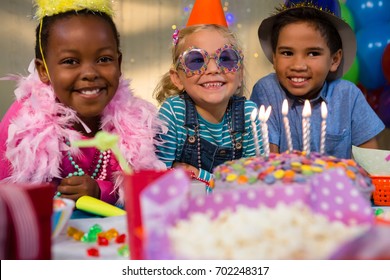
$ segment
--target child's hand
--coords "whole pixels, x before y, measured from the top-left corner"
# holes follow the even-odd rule
[[[87,175],[81,176],[74,176],[67,178],[62,179],[60,184],[56,190],[61,193],[61,197],[71,199],[75,201],[82,196],[86,195],[91,196],[96,198],[100,198],[100,190],[99,186],[96,181]]]
[[[193,166],[186,163],[178,162],[174,162],[172,167],[174,168],[178,168],[178,167],[182,168],[187,171],[194,174],[194,175],[196,179],[199,175],[199,169]]]

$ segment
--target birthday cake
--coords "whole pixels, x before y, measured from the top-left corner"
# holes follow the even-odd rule
[[[357,188],[365,197],[370,198],[374,188],[371,180],[367,172],[352,159],[341,159],[331,156],[322,155],[318,153],[312,152],[309,156],[303,152],[295,151],[291,153],[286,152],[281,154],[271,153],[268,159],[261,157],[242,158],[237,160],[228,161],[214,169],[214,181],[213,183],[214,191],[247,187],[264,187],[278,184],[289,185],[296,185],[308,184],[318,174],[326,172],[330,169],[337,168],[341,168]]]

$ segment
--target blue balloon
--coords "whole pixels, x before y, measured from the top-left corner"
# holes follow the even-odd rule
[[[385,23],[386,21],[390,21],[390,0],[347,0],[346,4],[353,16],[355,23],[356,30],[366,27],[370,25],[375,25],[378,23]]]
[[[313,0],[309,1],[306,2],[309,2],[315,6],[316,6],[323,9],[323,10],[328,11],[332,13],[338,17],[341,17],[341,11],[340,4],[338,0]],[[301,0],[286,0],[285,3],[285,4],[287,7],[291,7],[300,3],[305,2]]]
[[[357,54],[359,62],[359,81],[368,89],[374,89],[386,85],[386,80],[382,68],[382,56],[386,47],[390,42],[390,22],[386,23],[382,23],[360,29],[356,34],[357,44]]]

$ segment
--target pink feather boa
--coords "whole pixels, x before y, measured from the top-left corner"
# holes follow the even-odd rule
[[[6,180],[12,182],[22,182],[39,183],[52,180],[55,176],[60,178],[62,157],[63,153],[70,149],[62,139],[77,140],[81,138],[81,134],[71,128],[72,124],[79,121],[75,111],[56,101],[55,94],[50,86],[41,82],[36,71],[32,71],[30,64],[30,75],[26,77],[17,77],[18,85],[15,94],[22,107],[9,126],[8,137],[6,144],[6,156],[12,165],[12,175]],[[102,118],[101,129],[108,132],[118,135],[120,140],[119,147],[123,155],[134,170],[149,169],[165,169],[165,164],[157,159],[155,152],[155,144],[159,144],[154,139],[155,133],[167,130],[157,118],[157,108],[147,101],[134,96],[129,87],[129,81],[121,78],[117,93],[104,110]],[[119,204],[123,204],[123,191],[120,187],[124,179],[120,172],[116,172],[114,186],[119,192]],[[71,147],[73,153],[78,153],[80,149]]]

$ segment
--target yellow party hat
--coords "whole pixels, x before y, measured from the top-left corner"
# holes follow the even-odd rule
[[[78,11],[86,9],[97,12],[101,12],[113,17],[112,0],[35,0],[35,4],[36,8],[35,18],[39,20],[46,16],[50,16],[71,11]]]

